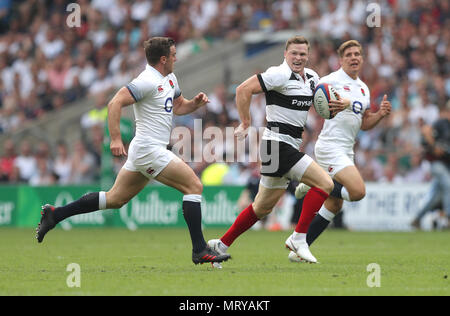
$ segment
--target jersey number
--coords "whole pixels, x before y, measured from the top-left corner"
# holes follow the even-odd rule
[[[171,97],[170,96],[167,100],[166,98],[165,105],[165,111],[169,113],[172,111],[173,105],[173,101]]]

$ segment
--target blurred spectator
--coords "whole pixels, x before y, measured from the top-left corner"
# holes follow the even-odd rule
[[[220,83],[215,88],[213,92],[209,94],[209,103],[207,103],[207,108],[208,112],[211,112],[217,115],[221,113],[225,110],[225,107],[227,102],[226,98],[227,98],[226,92],[227,93],[225,85],[226,84]]]
[[[450,3],[445,0],[418,1],[414,0],[381,1],[381,27],[367,27],[366,20],[368,14],[366,1],[358,0],[337,1],[261,0],[193,0],[157,0],[149,1],[107,0],[79,1],[81,9],[81,27],[69,29],[65,22],[67,1],[0,0],[0,133],[14,132],[48,112],[64,108],[88,93],[95,98],[95,109],[82,120],[87,134],[86,141],[90,151],[95,152],[93,165],[97,166],[100,131],[96,124],[98,118],[103,117],[109,93],[126,84],[145,64],[141,42],[151,36],[172,36],[177,42],[179,60],[207,48],[216,40],[241,38],[245,31],[291,31],[312,34],[310,64],[321,77],[339,68],[336,48],[343,40],[357,38],[363,44],[365,65],[361,78],[370,88],[373,107],[387,93],[394,108],[389,118],[373,130],[359,133],[355,157],[367,181],[427,181],[430,176],[428,164],[423,158],[420,130],[424,124],[433,124],[438,118],[438,110],[450,97]],[[211,98],[207,109],[201,109],[191,116],[176,118],[177,122],[192,128],[192,118],[202,118],[204,127],[215,126],[222,128],[235,125],[238,117],[234,102],[234,86],[225,80],[207,95]],[[323,121],[314,111],[310,111],[302,145],[303,150],[313,155],[314,144]],[[252,126],[259,127],[265,125],[265,98],[263,94],[253,97],[251,106]],[[22,169],[27,170],[35,157],[20,155]],[[199,175],[209,165],[204,161],[191,163]],[[78,167],[83,159],[75,152]],[[22,178],[28,172],[19,169]],[[80,180],[72,178],[68,182]]]
[[[33,175],[36,169],[37,165],[36,159],[33,154],[33,150],[31,145],[28,140],[23,140],[20,146],[20,154],[16,158],[14,162],[14,166],[18,169],[19,180],[24,182],[28,182]]]
[[[58,180],[58,183],[62,185],[66,185],[70,183],[72,171],[72,159],[70,155],[68,150],[67,145],[64,141],[59,141],[57,144],[57,150],[53,168]]]
[[[152,3],[151,1],[141,0],[137,0],[136,2],[135,0],[131,6],[131,17],[133,20],[140,21],[146,19],[152,7]]]
[[[430,161],[431,165],[431,172],[433,177],[430,190],[427,195],[424,203],[420,209],[417,216],[411,224],[414,227],[421,229],[421,220],[426,213],[435,210],[441,203],[443,211],[443,214],[446,219],[446,226],[450,218],[450,100],[446,105],[441,107],[440,118],[436,123],[431,126],[426,124],[422,129],[424,145],[427,151],[427,157]]]
[[[12,140],[9,139],[4,142],[2,155],[0,158],[0,182],[14,182],[16,181],[15,177],[14,168],[16,156],[15,151],[14,144]]]
[[[95,158],[93,154],[87,151],[85,144],[81,141],[77,141],[74,146],[73,150],[72,159],[72,168],[71,183],[76,184],[86,184],[93,183],[98,176],[98,167]]]
[[[53,185],[57,183],[57,176],[49,169],[47,161],[45,158],[39,158],[36,160],[37,168],[33,174],[30,178],[28,183],[32,186],[44,186]]]
[[[88,89],[89,94],[94,95],[102,93],[104,94],[108,94],[112,92],[113,88],[114,88],[112,79],[108,74],[107,68],[105,64],[104,64],[98,68],[95,82],[90,86],[89,91]]]
[[[428,182],[429,180],[430,168],[430,164],[427,160],[423,160],[422,153],[412,153],[410,160],[411,165],[405,176],[405,181],[409,183],[417,183]]]
[[[95,108],[84,114],[81,118],[81,125],[84,129],[88,129],[95,125],[99,125],[103,126],[106,120],[108,112],[107,105],[108,101],[106,92],[100,92],[92,96],[93,100],[95,103]]]

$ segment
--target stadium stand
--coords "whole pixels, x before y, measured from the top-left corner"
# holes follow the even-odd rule
[[[281,62],[276,57],[288,35],[302,33],[312,40],[310,65],[321,76],[338,69],[336,47],[343,41],[354,38],[361,42],[365,50],[365,64],[362,79],[370,86],[373,108],[387,93],[393,106],[393,113],[376,128],[359,134],[355,157],[366,181],[400,183],[411,181],[423,182],[429,180],[429,162],[424,158],[420,132],[421,125],[434,123],[439,118],[439,107],[449,106],[450,88],[450,6],[447,0],[422,1],[404,0],[380,1],[383,27],[367,27],[367,2],[358,0],[338,1],[275,1],[245,0],[143,1],[109,0],[77,1],[81,9],[81,26],[69,28],[66,23],[68,1],[0,1],[0,140],[3,145],[0,164],[0,178],[3,183],[27,182],[33,184],[63,183],[84,183],[97,181],[100,168],[98,145],[103,129],[96,127],[98,122],[102,125],[102,114],[90,111],[98,106],[99,111],[109,95],[127,82],[143,68],[145,62],[141,42],[151,36],[172,36],[178,43],[178,63],[175,69],[185,96],[192,97],[193,91],[206,90],[211,100],[207,110],[201,110],[188,117],[177,117],[176,124],[188,126],[196,118],[203,119],[203,126],[235,126],[238,118],[234,104],[234,88],[238,82],[249,75]],[[311,110],[303,149],[310,155],[323,121]],[[30,137],[48,141],[48,158],[39,157],[37,146],[28,149],[32,158],[23,160],[22,145]],[[80,170],[83,159],[96,168],[89,178],[69,177],[67,169]],[[256,126],[264,126],[264,100],[255,98],[252,108]],[[69,158],[62,153],[57,144],[60,138],[65,139]],[[27,164],[36,163],[36,175],[24,175]],[[209,163],[191,163],[199,176]],[[89,135],[75,146],[75,141],[83,133]],[[60,167],[69,160],[76,161],[71,167]],[[88,149],[86,158],[80,157],[83,146]]]

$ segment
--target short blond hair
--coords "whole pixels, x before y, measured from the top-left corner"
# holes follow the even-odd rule
[[[285,51],[287,51],[289,46],[292,44],[306,44],[309,50],[310,47],[309,42],[304,36],[298,35],[293,37],[292,37],[287,40],[285,48]]]
[[[338,55],[342,58],[344,55],[345,50],[351,47],[358,47],[362,56],[363,52],[362,45],[356,40],[350,40],[341,44],[337,51]]]

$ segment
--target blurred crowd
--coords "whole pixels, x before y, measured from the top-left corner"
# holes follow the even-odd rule
[[[363,45],[365,61],[361,78],[370,87],[372,107],[375,111],[385,93],[393,105],[393,112],[373,130],[359,133],[356,148],[356,161],[366,181],[399,183],[428,181],[430,164],[425,158],[420,130],[423,126],[432,124],[439,118],[440,108],[450,105],[450,3],[446,0],[384,0],[376,2],[381,10],[380,27],[368,27],[368,18],[378,8],[368,7],[369,1],[285,0],[274,1],[254,0],[159,0],[145,1],[110,0],[76,1],[81,11],[80,27],[68,27],[66,7],[72,1],[2,0],[0,6],[0,133],[12,132],[50,111],[56,111],[83,97],[91,97],[100,111],[107,95],[130,81],[146,65],[141,42],[152,36],[171,36],[176,40],[179,59],[207,49],[215,40],[239,38],[245,31],[260,30],[269,34],[282,30],[297,30],[299,34],[306,30],[316,35],[311,41],[309,66],[322,76],[339,69],[336,48],[347,39],[357,39]],[[8,183],[25,182],[36,185],[90,183],[99,179],[103,115],[96,121],[94,112],[82,119],[83,125],[91,137],[72,146],[61,142],[53,149],[47,143],[37,144],[5,142],[0,161],[0,180]],[[238,126],[238,116],[234,101],[236,82],[219,82],[214,90],[209,93],[210,102],[206,107],[176,122],[192,122],[195,118],[202,119],[203,129],[214,125],[225,131],[226,126]],[[245,184],[259,164],[244,162],[212,164],[216,169],[210,183]],[[302,149],[314,158],[313,149],[323,121],[311,109]],[[265,95],[257,95],[252,99],[252,124],[257,128],[265,125]],[[208,182],[206,174],[211,163],[204,161],[190,164]],[[224,146],[220,151],[219,156],[227,154]],[[255,141],[248,146],[258,146]]]

